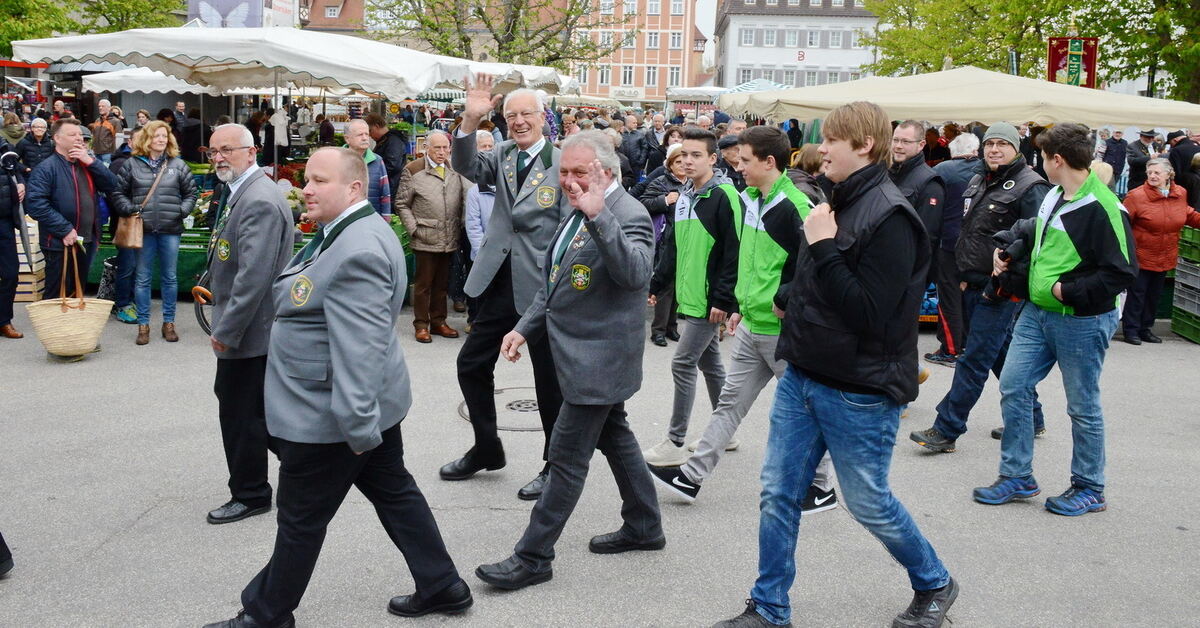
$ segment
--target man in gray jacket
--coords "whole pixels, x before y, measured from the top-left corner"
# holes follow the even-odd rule
[[[404,463],[400,424],[411,406],[410,381],[396,329],[407,285],[404,253],[389,225],[380,220],[366,199],[367,171],[360,155],[348,149],[327,147],[317,151],[307,163],[304,193],[308,215],[322,225],[319,232],[276,279],[272,291],[276,321],[271,333],[266,386],[267,425],[281,461],[277,535],[271,560],[241,592],[243,610],[234,618],[205,628],[294,627],[293,612],[300,603],[314,569],[329,525],[353,484],[371,501],[384,528],[404,557],[416,586],[416,593],[391,599],[388,610],[394,614],[411,617],[437,612],[458,613],[472,605],[472,594],[455,569],[428,505]]]
[[[253,136],[243,125],[231,124],[218,127],[212,135],[210,153],[217,178],[226,184],[217,208],[218,213],[209,249],[209,273],[213,302],[211,344],[217,358],[214,391],[218,399],[222,437],[229,473],[230,501],[209,513],[206,520],[213,524],[229,523],[269,511],[273,492],[267,478],[268,441],[263,400],[263,387],[273,310],[269,296],[271,285],[293,253],[293,229],[290,209],[278,187],[256,166]]]
[[[512,332],[505,336],[501,352],[512,362],[520,358],[520,346],[545,338],[550,344],[565,398],[551,438],[549,452],[549,481],[532,511],[529,524],[510,557],[498,563],[480,566],[475,573],[481,580],[503,589],[517,589],[551,580],[554,547],[581,494],[593,451],[598,449],[606,456],[622,497],[624,525],[615,532],[594,537],[589,544],[590,551],[604,554],[664,548],[665,542],[653,482],[626,418],[624,404],[641,386],[645,328],[644,299],[651,275],[654,243],[651,221],[643,206],[619,187],[619,163],[610,140],[599,131],[584,131],[564,141],[559,172],[563,190],[574,210],[560,225],[545,256],[542,286]]]
[[[481,470],[496,470],[506,466],[504,451],[498,435],[494,388],[494,371],[503,336],[512,329],[544,281],[541,264],[557,225],[569,207],[559,202],[559,152],[542,134],[545,118],[540,96],[528,88],[510,92],[503,105],[511,141],[500,142],[491,153],[478,153],[474,135],[480,121],[501,98],[491,95],[493,77],[480,74],[468,92],[463,118],[452,147],[452,163],[456,171],[477,184],[495,183],[495,201],[485,240],[477,254],[465,286],[466,294],[479,299],[479,309],[457,361],[458,378],[474,431],[474,446],[462,457],[441,467],[440,474],[444,480],[465,480]],[[544,461],[562,398],[549,345],[541,340],[530,342],[535,388],[545,438]],[[549,465],[518,492],[519,499],[536,500],[543,490]]]

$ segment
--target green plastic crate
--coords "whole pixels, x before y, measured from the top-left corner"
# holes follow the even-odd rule
[[[1195,343],[1200,344],[1200,316],[1194,315],[1184,311],[1178,308],[1174,308],[1171,323],[1171,330],[1176,334]]]
[[[1181,240],[1179,244],[1179,256],[1184,259],[1196,263],[1200,263],[1200,243],[1188,242]]]
[[[1185,226],[1182,231],[1181,236],[1181,242],[1185,242],[1200,245],[1200,229]]]

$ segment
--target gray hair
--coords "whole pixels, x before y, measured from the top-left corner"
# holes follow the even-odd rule
[[[239,130],[240,141],[247,146],[252,146],[255,144],[253,135],[249,129],[243,125],[234,123],[217,126],[213,131],[214,135],[217,132],[227,128],[234,128]]]
[[[489,131],[481,129],[477,129],[475,133],[477,143],[481,139],[486,137],[487,138],[494,139],[494,135]]]
[[[1167,158],[1154,158],[1149,160],[1146,164],[1147,169],[1153,166],[1160,166],[1168,176],[1172,178],[1176,175],[1175,170]]]
[[[431,129],[427,131],[426,138],[426,145],[430,139],[435,136],[441,135],[446,137],[448,143],[452,143],[450,134],[446,131],[439,129]]]
[[[617,156],[611,140],[601,131],[592,130],[590,131],[582,131],[565,139],[561,147],[562,152],[574,147],[588,148],[593,151],[596,159],[600,161],[603,168],[609,172],[610,176],[617,177],[620,172],[620,162]]]
[[[350,125],[356,125],[357,122],[359,126],[360,125],[365,126],[369,129],[369,123],[365,119],[361,118],[356,118],[351,120],[347,124],[347,130],[349,130]]]
[[[101,104],[101,103],[106,105],[111,106],[111,102],[107,99],[99,99],[101,100],[97,101],[97,105]]]
[[[949,150],[952,157],[956,157],[970,155],[975,157],[978,153],[980,144],[979,139],[974,133],[966,132],[959,135],[949,143]]]
[[[32,120],[30,124],[31,128],[34,126],[40,126],[44,128],[48,127],[48,124],[44,118],[37,117]]]
[[[619,148],[620,144],[621,144],[623,139],[620,132],[612,128],[608,128],[603,130],[602,132],[609,136],[614,144],[614,148]]]
[[[537,103],[538,109],[545,109],[545,101],[544,92],[527,88],[520,88],[509,93],[505,96],[503,106],[503,111],[507,111],[509,101],[515,97],[525,95],[534,97]]]

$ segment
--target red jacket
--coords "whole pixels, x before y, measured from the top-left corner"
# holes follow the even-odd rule
[[[1200,213],[1187,205],[1187,193],[1180,185],[1172,184],[1168,196],[1146,183],[1129,192],[1124,201],[1124,205],[1128,211],[1136,246],[1136,257],[1141,269],[1159,272],[1169,271],[1177,266],[1179,236],[1184,225],[1200,228]]]

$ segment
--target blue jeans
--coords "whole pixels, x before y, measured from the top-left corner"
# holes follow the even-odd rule
[[[140,258],[141,250],[117,248],[115,287],[115,305],[117,309],[123,309],[134,302],[134,289],[136,273]]]
[[[152,271],[157,260],[160,276],[160,289],[162,300],[163,322],[174,322],[178,287],[176,271],[181,235],[145,233],[143,237],[143,247],[138,262],[135,289],[135,300],[139,325],[148,325],[150,316]]]
[[[1035,387],[1057,363],[1061,372],[1067,403],[1067,412],[1072,422],[1073,450],[1071,466],[1071,484],[1103,493],[1105,459],[1104,428],[1099,381],[1106,352],[1119,320],[1117,309],[1101,315],[1082,317],[1053,313],[1031,304],[1022,313],[1016,324],[1006,364],[1000,379],[1001,405],[1005,426],[1001,447],[1000,476],[1023,477],[1032,475],[1034,433],[1030,420]]]
[[[790,365],[778,383],[770,418],[770,428],[761,477],[762,484],[759,538],[759,575],[751,594],[759,613],[771,623],[782,624],[790,621],[791,612],[788,594],[795,577],[795,555],[802,502],[825,451],[830,453],[842,491],[842,500],[852,516],[869,530],[907,570],[913,590],[931,590],[948,584],[949,574],[902,504],[893,496],[887,480],[899,421],[900,405],[887,396],[843,392],[815,382]]]
[[[955,440],[967,431],[967,421],[987,382],[989,369],[999,378],[1004,366],[1016,318],[1025,302],[1008,301],[994,302],[984,299],[980,290],[968,290],[964,295],[964,312],[967,318],[966,348],[956,362],[952,385],[937,407],[937,416],[933,427],[946,438]],[[1034,391],[1032,412],[1035,429],[1044,427],[1044,414]]]

